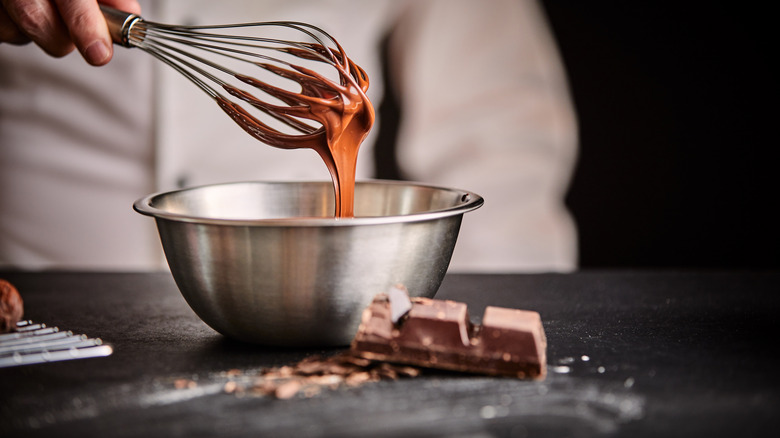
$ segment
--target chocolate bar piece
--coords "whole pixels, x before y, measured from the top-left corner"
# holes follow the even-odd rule
[[[376,296],[371,304],[364,310],[360,326],[351,346],[352,353],[369,359],[464,372],[508,376],[541,380],[546,376],[546,340],[540,316],[537,312],[496,307],[487,307],[480,325],[471,324],[465,303],[421,298],[411,298],[412,306],[406,315],[397,322],[393,322],[390,299],[385,293]]]

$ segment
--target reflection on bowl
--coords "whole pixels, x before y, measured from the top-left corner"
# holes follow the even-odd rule
[[[357,183],[355,195],[355,218],[334,218],[333,185],[329,182],[246,182],[212,185],[150,195],[135,202],[134,209],[142,214],[154,217],[171,272],[186,301],[204,322],[226,336],[253,343],[282,346],[340,346],[349,344],[357,329],[362,311],[375,295],[395,284],[404,284],[413,296],[433,297],[440,285],[449,264],[464,213],[480,207],[484,201],[479,195],[466,191],[402,182],[373,181]]]

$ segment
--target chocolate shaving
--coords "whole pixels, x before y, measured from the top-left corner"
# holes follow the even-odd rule
[[[309,398],[321,393],[323,389],[337,389],[343,387],[356,387],[370,382],[415,377],[420,374],[420,370],[410,366],[371,361],[347,352],[328,357],[310,356],[293,365],[265,369],[253,375],[245,376],[238,370],[230,370],[225,374],[232,379],[226,383],[223,389],[225,393],[263,395],[270,396],[280,399],[289,399],[300,395]],[[249,383],[242,383],[240,377],[250,377]]]

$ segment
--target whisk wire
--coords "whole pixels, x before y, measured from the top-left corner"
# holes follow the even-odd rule
[[[199,75],[219,84],[221,80],[198,66],[175,54],[177,52],[182,53],[189,58],[189,55],[173,47],[165,47],[165,45],[151,45],[146,44],[135,46],[140,48],[171,67],[191,81],[205,92],[212,98],[216,99],[221,95],[205,81],[198,76]]]
[[[204,38],[209,37],[219,41],[223,41],[228,39],[279,44],[280,46],[291,45],[309,51],[315,55],[320,54],[303,43],[293,41],[242,35],[236,35],[216,34],[203,31],[205,30],[230,29],[254,27],[285,27],[294,29],[308,36],[326,51],[327,57],[320,55],[322,60],[330,63],[339,58],[335,56],[330,48],[331,43],[337,48],[340,54],[344,56],[344,50],[336,40],[321,28],[304,22],[288,21],[274,21],[270,22],[260,22],[214,25],[171,25],[153,22],[149,22],[150,28],[159,31],[182,35],[187,37]],[[323,35],[330,43],[326,43],[319,35]]]
[[[163,38],[193,47],[204,48],[208,47],[219,50],[224,50],[248,56],[257,57],[258,53],[235,49],[230,46],[249,48],[255,50],[264,50],[284,52],[289,53],[290,46],[303,50],[322,61],[334,66],[338,65],[345,66],[339,61],[343,58],[336,56],[324,41],[314,33],[302,28],[295,22],[262,22],[230,25],[208,26],[174,26],[142,21],[139,25],[145,29],[140,35],[144,38],[148,36]],[[311,37],[323,49],[327,56],[313,49],[309,44],[296,41],[273,38],[239,35],[219,34],[203,32],[204,29],[210,29],[246,27],[264,27],[266,26],[278,26],[287,27],[298,30]],[[287,63],[279,58],[267,57],[278,62]],[[264,43],[273,44],[276,46],[263,46],[256,43]],[[204,41],[212,44],[201,43],[198,41]],[[316,28],[320,32],[325,32]]]
[[[326,32],[311,24],[292,21],[280,21],[209,25],[172,25],[143,20],[139,17],[101,6],[109,24],[114,40],[128,47],[140,48],[180,73],[213,99],[234,118],[240,117],[251,121],[260,131],[250,134],[264,138],[268,135],[289,139],[289,135],[269,126],[233,103],[223,93],[247,103],[262,113],[303,135],[300,139],[302,145],[312,136],[325,134],[323,126],[309,110],[312,105],[342,107],[346,94],[357,93],[364,97],[367,86],[367,74],[350,60],[338,42]],[[291,91],[236,71],[244,62],[299,86],[299,91]],[[282,33],[273,36],[285,36],[283,30],[293,31],[311,42],[257,35],[236,34],[237,29],[260,28]],[[322,63],[336,70],[338,77],[331,80],[317,71],[298,65],[302,59]],[[260,99],[251,92],[243,89],[240,84],[248,85],[272,99]],[[274,99],[284,105],[272,104]]]
[[[148,38],[156,32],[149,32],[140,29],[132,34],[141,34],[143,38],[131,34],[130,42],[133,46],[143,49],[173,68],[197,85],[213,99],[223,97],[221,93],[212,87],[208,81],[215,83],[224,89],[230,94],[252,104],[256,108],[275,119],[300,132],[307,133],[313,133],[317,129],[306,123],[292,118],[285,114],[279,114],[283,107],[269,105],[259,106],[260,101],[254,96],[232,92],[229,83],[199,66],[205,65],[233,77],[240,77],[235,71],[226,67],[222,64],[192,53],[179,47],[166,43],[160,38]],[[187,41],[181,38],[169,38],[165,40],[185,45],[189,48],[195,47],[212,54],[258,65],[257,59],[276,62],[288,66],[293,64],[276,57],[218,45]],[[250,44],[230,42],[235,45],[248,47]],[[207,36],[203,36],[202,40],[211,41]],[[279,50],[273,47],[267,47],[268,50]],[[280,93],[285,90],[277,89]]]

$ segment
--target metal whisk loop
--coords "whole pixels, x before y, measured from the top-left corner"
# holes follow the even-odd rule
[[[164,24],[146,21],[137,16],[101,6],[115,42],[130,47],[140,48],[176,70],[195,84],[213,99],[250,134],[273,146],[288,148],[311,147],[325,138],[324,123],[316,119],[309,110],[314,105],[331,108],[343,113],[357,99],[367,101],[368,78],[365,72],[348,58],[344,50],[335,39],[318,27],[305,23],[289,21],[260,22],[222,25],[188,26]],[[228,95],[248,104],[289,128],[294,132],[283,132],[256,117],[229,99]],[[285,29],[310,42],[266,36],[252,36],[233,34],[237,29],[276,32]],[[239,73],[247,63],[268,73],[268,77],[281,84],[272,84],[265,78],[257,79],[254,74]],[[248,85],[272,99],[260,98],[241,86]],[[280,86],[290,81],[301,87],[299,91]],[[315,65],[330,67],[330,75],[316,70]],[[298,65],[301,60],[309,62],[311,68]],[[332,77],[334,68],[339,77]]]

